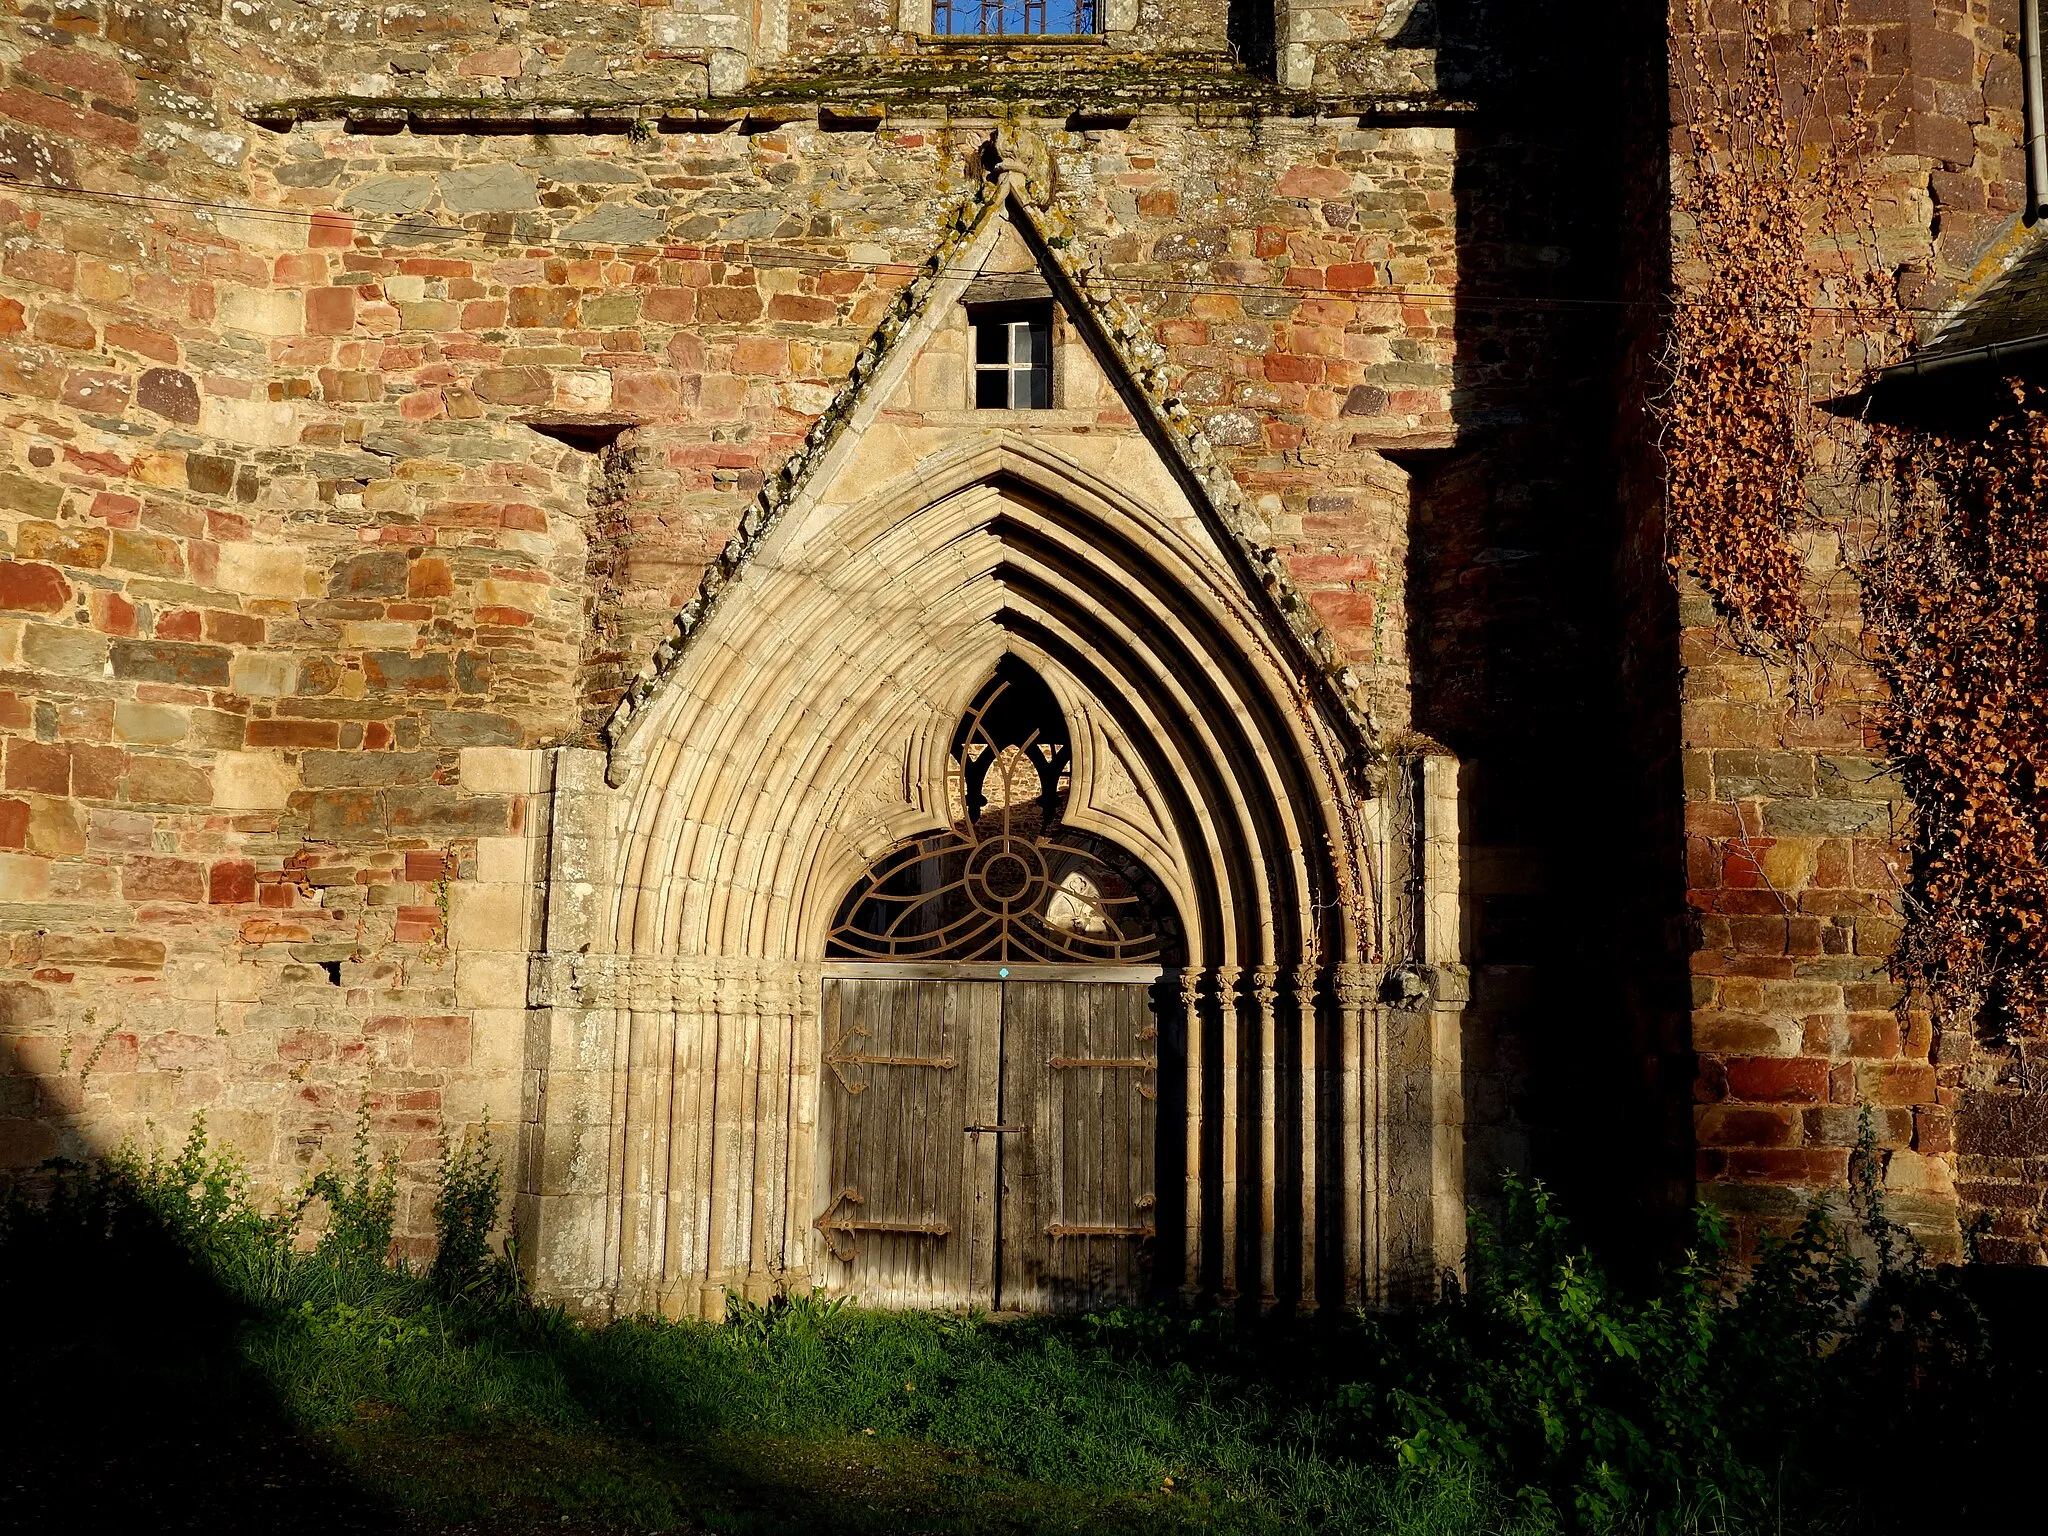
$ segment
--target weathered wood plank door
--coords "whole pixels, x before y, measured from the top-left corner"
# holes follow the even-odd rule
[[[818,1226],[825,1240],[831,1286],[876,1306],[1069,1310],[1141,1298],[1148,1290],[1151,1253],[1157,1042],[1147,982],[1022,979],[1003,966],[994,978],[842,974],[826,978],[823,997],[829,1162]]]
[[[1001,1307],[1029,1311],[1068,1311],[1140,1299],[1149,1291],[1156,1126],[1157,1042],[1148,987],[1138,982],[1008,981],[1004,993],[1003,1095],[1005,1116],[1028,1127],[1023,1133],[1005,1137],[999,1169],[1001,1234],[997,1293]]]
[[[831,1143],[824,1210],[816,1220],[836,1269],[834,1288],[854,1295],[867,1305],[903,1308],[994,1306],[995,1138],[969,1136],[965,1126],[994,1121],[1000,1073],[1002,984],[997,981],[827,978],[821,1002]]]

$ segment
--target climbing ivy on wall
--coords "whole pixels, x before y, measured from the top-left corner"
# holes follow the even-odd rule
[[[1673,201],[1678,262],[1664,361],[1664,388],[1654,404],[1667,471],[1667,555],[1674,574],[1691,573],[1714,601],[1738,644],[1806,662],[1816,627],[1808,576],[1795,536],[1816,522],[1815,481],[1835,461],[1840,428],[1815,403],[1842,370],[1861,361],[1838,344],[1849,335],[1882,346],[1901,334],[1891,275],[1866,256],[1875,246],[1866,160],[1877,144],[1876,118],[1860,84],[1862,71],[1841,24],[1841,0],[1822,0],[1803,35],[1775,33],[1772,0],[1739,0],[1709,13],[1705,0],[1680,0],[1674,78],[1683,119],[1675,146]]]
[[[1787,665],[1794,705],[1821,705],[1828,691],[1826,593],[1800,551],[1801,537],[1825,530],[1838,537],[1860,587],[1864,652],[1888,690],[1874,721],[1915,808],[1904,930],[1894,969],[1949,1016],[1999,1034],[2048,1032],[2048,572],[2048,391],[2015,382],[1983,417],[1936,429],[1870,426],[1823,412],[1819,401],[1847,396],[1908,346],[1911,334],[1876,239],[1871,197],[1888,103],[1867,102],[1839,0],[1815,5],[1802,33],[1784,29],[1768,0],[1676,0],[1675,84],[1683,121],[1674,144],[1675,277],[1662,394],[1655,406],[1667,471],[1668,558],[1674,575],[1694,578],[1717,605],[1729,642]]]
[[[1887,508],[1878,539],[1860,566],[1869,649],[1890,691],[1880,724],[1918,810],[1909,926],[1895,963],[1949,1009],[1973,1015],[1987,1031],[2039,1033],[2048,1025],[2048,638],[2043,635],[2048,566],[2048,390],[2013,381],[1992,421],[1956,430],[1880,431],[1866,464]]]

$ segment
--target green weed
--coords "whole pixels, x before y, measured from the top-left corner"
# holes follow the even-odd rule
[[[1818,1213],[1747,1272],[1736,1269],[1719,1224],[1703,1215],[1692,1253],[1652,1285],[1623,1287],[1580,1247],[1542,1186],[1511,1184],[1499,1227],[1475,1222],[1469,1289],[1408,1317],[1295,1320],[1124,1308],[1079,1318],[997,1323],[981,1316],[879,1313],[813,1292],[757,1305],[732,1295],[723,1324],[632,1319],[585,1328],[519,1294],[512,1254],[490,1244],[502,1190],[487,1134],[441,1153],[437,1258],[421,1271],[390,1262],[390,1183],[359,1135],[349,1167],[324,1174],[280,1213],[257,1211],[233,1156],[209,1150],[202,1124],[177,1154],[64,1170],[43,1199],[0,1209],[0,1275],[33,1261],[172,1265],[229,1308],[233,1354],[298,1434],[329,1447],[382,1495],[437,1519],[504,1521],[522,1509],[649,1530],[691,1521],[729,1532],[828,1529],[1232,1531],[1534,1536],[1555,1532],[1755,1533],[1859,1527],[1853,1473],[1925,1429],[1921,1403],[1968,1423],[1956,1387],[1984,1358],[1966,1308],[1860,1189],[1874,1268]],[[296,1239],[307,1198],[330,1206],[328,1232],[310,1253]]]

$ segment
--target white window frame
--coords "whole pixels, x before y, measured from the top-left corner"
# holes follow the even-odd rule
[[[995,305],[969,310],[970,406],[983,410],[1025,410],[1054,408],[1056,398],[1055,357],[1052,304],[1048,301]],[[980,359],[983,334],[992,325],[1007,331],[1004,362],[987,364]],[[981,383],[985,375],[1005,378],[1004,405],[982,405]],[[1044,399],[1017,403],[1020,384],[1028,390],[1032,381],[1043,378]],[[1031,357],[1031,339],[1034,333],[1044,337],[1044,361]],[[1020,342],[1024,356],[1019,358]]]

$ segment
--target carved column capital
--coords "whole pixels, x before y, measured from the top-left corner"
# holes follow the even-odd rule
[[[1270,1012],[1278,998],[1281,967],[1271,964],[1262,964],[1252,968],[1250,988],[1252,996],[1262,1011]]]

